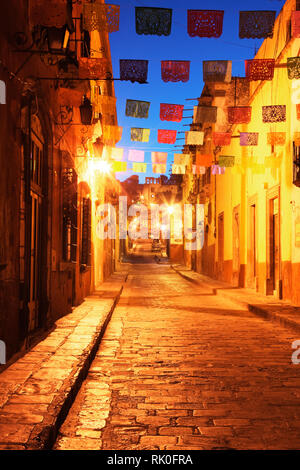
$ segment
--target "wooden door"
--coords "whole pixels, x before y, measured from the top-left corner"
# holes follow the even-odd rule
[[[256,276],[257,272],[256,263],[256,252],[257,248],[256,229],[256,204],[251,204],[249,210],[249,238],[248,261],[249,266],[248,277],[248,283],[249,287],[254,288],[256,287]]]
[[[239,283],[240,261],[240,211],[239,206],[238,206],[233,209],[233,236],[232,240],[233,244],[233,261],[232,259],[233,285],[238,287]]]
[[[270,284],[273,292],[278,290],[279,281],[280,277],[280,254],[279,231],[279,201],[277,197],[270,200],[270,209],[269,240],[269,254],[270,276]]]
[[[221,280],[222,279],[223,273],[224,253],[224,213],[220,213],[218,217],[218,276]]]

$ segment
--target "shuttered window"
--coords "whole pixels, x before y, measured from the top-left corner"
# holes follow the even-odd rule
[[[83,198],[82,203],[82,232],[81,237],[82,235],[81,242],[81,265],[84,265],[88,267],[91,265],[91,200],[87,198]]]
[[[77,248],[77,232],[78,228],[77,223],[78,214],[77,201],[77,175],[74,169],[63,169],[63,259],[67,262],[76,262]]]

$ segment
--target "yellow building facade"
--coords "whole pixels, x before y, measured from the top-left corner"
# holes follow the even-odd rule
[[[218,163],[219,156],[235,156],[235,166],[227,169],[223,175],[213,175],[210,168],[204,176],[194,176],[185,191],[191,194],[192,186],[197,187],[197,202],[205,203],[205,240],[203,249],[195,254],[186,252],[186,261],[198,271],[236,286],[253,288],[262,293],[291,301],[296,305],[300,305],[300,242],[300,190],[295,179],[297,169],[294,162],[299,152],[299,142],[297,133],[300,129],[300,122],[297,118],[297,105],[300,101],[300,81],[288,79],[287,58],[298,56],[300,51],[300,38],[292,37],[291,17],[297,6],[295,0],[286,2],[275,22],[273,38],[266,38],[254,59],[276,59],[273,80],[257,81],[249,81],[249,95],[236,89],[237,83],[242,80],[233,78],[229,84],[210,84],[208,94],[206,85],[203,91],[210,96],[210,105],[218,107],[217,122],[209,125],[202,123],[202,129],[205,133],[204,150],[200,148],[200,153],[207,153],[208,149],[213,155],[214,163]],[[228,106],[252,106],[252,116],[249,124],[229,124],[227,118]],[[264,123],[262,117],[262,107],[275,105],[286,106],[286,120],[281,122]],[[212,142],[212,132],[232,132],[231,142],[229,146],[215,147]],[[240,146],[240,136],[243,132],[258,133],[258,145]],[[285,135],[285,142],[270,141],[279,137],[277,133],[281,133],[281,140]],[[235,103],[231,103],[233,94]],[[190,261],[194,255],[194,263]]]

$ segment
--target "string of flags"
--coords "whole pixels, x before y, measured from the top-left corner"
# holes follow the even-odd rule
[[[120,7],[116,5],[100,4],[96,2],[83,2],[82,24],[84,29],[91,32],[104,30],[110,33],[119,30]],[[151,7],[135,7],[136,34],[149,35],[170,36],[172,29],[172,9]],[[187,10],[187,31],[190,37],[209,38],[219,38],[223,31],[224,10]],[[276,13],[275,11],[239,11],[239,38],[272,38]],[[204,174],[209,166],[213,175],[223,175],[226,168],[235,168],[236,160],[234,156],[219,155],[217,162],[213,155],[197,153],[195,161],[192,167],[194,174]],[[186,60],[161,60],[161,78],[164,83],[189,82],[191,62]],[[276,64],[275,59],[245,59],[245,79],[249,81],[273,80]],[[120,80],[147,84],[149,60],[120,59]],[[112,77],[112,71],[106,58],[79,58],[79,77],[101,79]],[[203,78],[205,82],[219,82],[230,83],[232,76],[232,61],[226,60],[203,61]],[[262,123],[278,123],[286,121],[286,105],[273,105],[271,106],[262,106]],[[232,106],[227,109],[228,124],[243,124],[251,122],[252,108],[248,106]],[[146,101],[127,99],[125,113],[126,117],[148,118],[151,103]],[[179,104],[160,103],[160,121],[182,122],[184,106]],[[217,106],[199,106],[195,108],[194,116],[197,122],[217,123]],[[130,148],[127,161],[132,163],[132,171],[145,173],[148,164],[144,161],[144,151]],[[113,145],[121,139],[123,128],[105,125],[103,129],[103,142],[107,145]],[[165,174],[168,154],[163,152],[151,152],[152,172]],[[174,154],[172,174],[185,174],[187,166],[191,163],[190,154]],[[127,171],[127,162],[123,161],[123,149],[111,148],[114,172]],[[300,79],[300,57],[290,57],[286,64],[288,79]],[[132,127],[130,131],[131,141],[148,143],[150,138],[150,128]],[[157,142],[163,144],[175,144],[177,137],[177,130],[157,129]],[[185,132],[185,145],[203,147],[205,133],[198,131]],[[232,132],[212,132],[212,142],[217,147],[230,146],[232,136]],[[241,146],[258,146],[259,132],[240,132],[239,141]],[[115,101],[100,95],[92,102],[96,104],[99,113],[106,115]],[[267,145],[284,145],[286,140],[285,132],[268,132],[267,137]],[[300,37],[300,12],[293,12],[291,24],[292,37]],[[249,165],[258,170],[261,163],[253,160]],[[297,117],[300,121],[300,103],[297,107]],[[57,4],[61,5],[66,0],[57,0]],[[52,19],[55,23],[55,12],[53,11]],[[40,4],[41,0],[34,0]]]
[[[79,78],[100,79],[112,78],[112,71],[108,59],[104,58],[78,58],[79,70]],[[121,81],[130,81],[133,83],[147,83],[148,75],[149,61],[137,59],[120,59],[119,64]],[[203,60],[203,82],[215,82],[230,83],[232,76],[232,60]],[[190,66],[191,62],[187,60],[161,60],[161,77],[164,83],[172,82],[174,83],[178,82],[187,83],[190,78]],[[274,70],[276,66],[275,59],[272,58],[268,59],[245,59],[245,78],[250,81],[272,80],[274,76]],[[286,67],[288,79],[292,80],[300,78],[300,57],[291,57],[287,59]]]
[[[194,175],[204,175],[209,167],[212,175],[224,175],[227,167],[231,169],[232,174],[244,173],[245,169],[251,169],[253,173],[263,173],[265,168],[271,168],[275,169],[279,167],[281,162],[281,157],[276,156],[263,157],[247,156],[243,158],[227,155],[219,155],[215,162],[213,155],[197,153],[195,163],[192,163],[190,154],[174,154],[174,162],[172,165],[172,174],[185,175],[187,166],[191,163],[192,171]],[[148,165],[151,165],[153,173],[162,174],[166,173],[167,161],[167,154],[160,152],[151,152],[151,163],[147,163],[142,161],[144,155],[140,155],[132,153],[128,160],[132,164],[132,168],[128,168],[128,162],[115,160],[112,161],[112,171],[117,172],[124,172],[131,170],[136,173],[146,173]],[[111,149],[111,157],[115,150],[124,150],[122,149]],[[298,143],[300,140],[300,133],[293,138],[298,138]]]
[[[81,5],[83,30],[91,32],[96,31],[105,31],[112,33],[119,31],[120,13],[120,5],[106,4],[96,1],[83,1]],[[172,9],[152,7],[135,7],[135,27],[137,35],[147,35],[170,36],[172,28]],[[219,38],[222,34],[223,30],[224,10],[209,10],[187,9],[187,32],[190,37],[209,38]],[[276,12],[272,10],[268,11],[256,10],[252,11],[239,11],[239,38],[264,38],[273,37],[273,34]],[[39,24],[46,27],[63,27],[65,23],[66,6],[66,0],[48,0],[46,10],[44,6],[44,0],[31,0],[30,5],[30,20],[33,25]],[[300,37],[300,16],[299,11],[292,11],[291,30],[293,37]]]

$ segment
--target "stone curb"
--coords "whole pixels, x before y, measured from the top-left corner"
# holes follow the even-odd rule
[[[91,321],[91,327],[93,330],[83,342],[82,349],[75,353],[77,359],[69,369],[67,366],[65,376],[61,384],[54,393],[54,396],[47,409],[42,411],[43,418],[41,422],[34,424],[28,424],[24,425],[20,422],[20,430],[28,428],[28,437],[25,439],[16,436],[15,440],[0,439],[0,450],[15,450],[19,449],[34,450],[50,450],[54,444],[59,430],[69,411],[78,393],[83,382],[87,376],[90,366],[95,357],[105,331],[122,293],[126,281],[128,277],[128,273],[124,273],[105,302],[103,312],[99,318],[99,323],[95,322],[95,313],[89,318],[89,313],[85,316],[78,323],[80,330],[80,322],[82,321],[81,329],[86,323]],[[2,419],[0,422],[5,431],[5,405],[0,410]],[[69,349],[71,345],[66,349],[66,354],[72,354],[72,349]],[[18,405],[20,408],[20,413],[22,413],[22,402]],[[95,295],[86,297],[87,301]],[[87,306],[89,312],[94,311]],[[69,316],[66,316],[61,318],[64,320]],[[71,318],[71,322],[77,321]],[[105,282],[102,287],[105,289]],[[79,308],[82,308],[83,303]],[[68,339],[70,335],[66,337]]]
[[[272,312],[266,308],[252,304],[239,298],[233,293],[222,290],[222,295],[234,301],[243,306],[247,307],[249,311],[265,319],[278,323],[282,326],[286,328],[291,328],[295,331],[300,332],[300,323],[297,322],[283,316],[276,312],[277,313]],[[205,284],[209,286],[213,291],[215,295],[218,295],[218,290],[219,288],[214,285],[209,283],[204,280],[198,280],[194,279],[183,273],[178,269],[172,265],[170,266],[173,270],[187,281],[197,285],[201,285]],[[212,282],[214,281],[212,278]]]
[[[115,296],[111,307],[103,321],[97,328],[90,343],[82,355],[80,362],[65,381],[54,400],[49,407],[44,416],[43,422],[35,426],[26,445],[26,450],[50,450],[55,443],[59,430],[69,411],[78,393],[83,382],[87,376],[90,366],[95,357],[105,331],[122,293],[124,285],[122,285]],[[126,275],[123,283],[126,282],[128,275]]]

